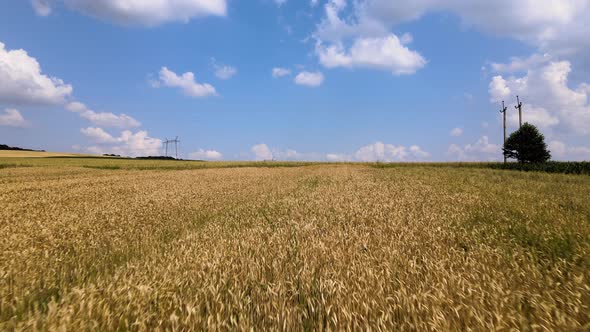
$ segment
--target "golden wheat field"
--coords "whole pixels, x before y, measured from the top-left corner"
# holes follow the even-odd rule
[[[23,330],[106,331],[199,330],[479,330],[541,330],[586,331],[590,329],[590,177],[422,165],[407,167],[375,167],[371,165],[202,163],[150,162],[82,159],[0,160],[0,177],[0,331]]]

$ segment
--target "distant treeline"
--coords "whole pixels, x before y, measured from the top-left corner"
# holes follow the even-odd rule
[[[501,169],[525,171],[532,171],[552,173],[577,174],[583,174],[590,175],[590,162],[564,162],[550,161],[550,162],[534,164],[524,163],[490,163],[488,166],[495,169]]]
[[[170,156],[149,156],[145,157],[137,157],[134,159],[145,160],[181,160]]]
[[[127,159],[148,160],[175,160],[182,161],[182,159],[177,159],[173,157],[169,156],[142,156],[133,158],[129,157],[122,157],[121,155],[115,154],[103,154],[102,157],[106,157],[118,159]]]
[[[4,150],[19,151],[26,151],[41,152],[45,152],[45,150],[39,150],[25,149],[17,147],[11,147],[7,145],[1,144],[0,145],[0,150]]]
[[[445,167],[468,168],[485,168],[531,172],[561,173],[564,174],[579,174],[590,175],[590,162],[568,162],[550,161],[543,163],[523,163],[511,162],[506,164],[499,162],[436,162],[430,163],[426,162],[410,163],[374,163],[370,165],[377,168],[415,167],[417,166],[428,167]]]

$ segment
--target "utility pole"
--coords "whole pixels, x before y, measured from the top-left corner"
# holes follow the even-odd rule
[[[502,103],[502,109],[499,113],[503,113],[503,133],[504,143],[503,147],[505,147],[507,138],[506,129],[506,119],[507,107],[505,107],[505,104],[503,100]],[[503,152],[504,158],[504,163],[507,163],[507,159],[505,154]]]
[[[517,97],[517,106],[514,107],[519,110],[519,128],[522,127],[522,102],[520,100],[518,94]]]

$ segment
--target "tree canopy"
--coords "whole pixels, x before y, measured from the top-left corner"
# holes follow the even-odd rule
[[[533,124],[525,123],[516,131],[509,136],[503,148],[504,154],[507,158],[515,159],[522,163],[542,163],[548,161],[551,157],[551,155],[544,140],[544,136],[540,132]]]

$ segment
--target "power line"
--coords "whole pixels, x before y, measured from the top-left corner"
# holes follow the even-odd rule
[[[174,144],[175,150],[175,158],[178,159],[178,143],[180,143],[180,141],[178,138],[178,136],[175,136],[177,137],[173,140],[168,140],[166,137],[164,142],[163,142],[165,146],[165,156],[168,157],[168,150],[169,144]]]

